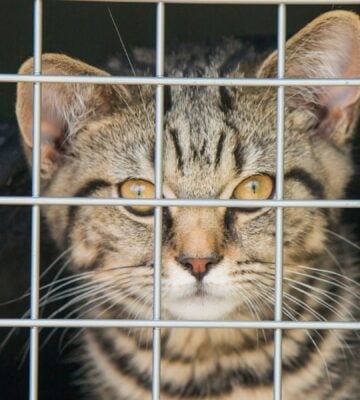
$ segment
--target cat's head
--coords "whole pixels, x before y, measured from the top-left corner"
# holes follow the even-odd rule
[[[153,89],[107,85],[43,83],[42,134],[42,196],[154,197],[155,98]],[[274,195],[276,168],[276,88],[171,87],[169,106],[165,113],[163,194],[165,198],[268,199]],[[163,210],[163,254],[162,277],[163,309],[170,318],[250,318],[254,304],[265,316],[273,299],[275,239],[275,210],[270,208],[255,209],[174,207]],[[73,271],[90,273],[86,276],[98,285],[99,304],[118,303],[130,316],[151,317],[152,295],[154,215],[152,207],[92,206],[47,206],[44,210],[52,234],[61,248],[69,250]],[[342,198],[352,173],[350,144],[358,114],[359,87],[294,87],[286,90],[285,149],[285,198],[296,199]],[[338,11],[324,14],[287,42],[286,76],[304,78],[360,77],[360,21],[355,14]],[[291,277],[298,265],[309,265],[325,251],[327,230],[336,219],[336,213],[307,208],[285,210],[284,235],[284,277]],[[43,56],[43,73],[58,75],[107,75],[104,72],[63,55],[49,54]],[[32,84],[18,83],[17,114],[26,152],[30,154],[32,143]],[[275,51],[254,73],[259,77],[272,77],[276,75],[277,56]],[[20,68],[20,73],[31,73],[33,61],[29,60]]]

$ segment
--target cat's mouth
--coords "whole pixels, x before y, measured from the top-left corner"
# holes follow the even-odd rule
[[[183,301],[187,299],[192,299],[205,300],[203,301],[210,300],[217,300],[219,301],[225,298],[223,297],[225,296],[219,295],[219,293],[214,293],[205,283],[201,282],[196,282],[196,283],[186,290],[181,297]]]
[[[164,299],[163,304],[167,311],[171,314],[170,318],[190,320],[202,320],[225,319],[234,309],[234,303],[230,301],[228,298],[212,292],[202,282],[198,282],[191,289],[189,288],[180,295],[171,296]]]
[[[205,287],[204,287],[203,283],[199,282],[196,286],[193,295],[193,297],[198,298],[206,298],[204,297],[209,296],[209,294]]]

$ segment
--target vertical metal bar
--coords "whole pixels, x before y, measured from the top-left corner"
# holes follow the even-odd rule
[[[163,133],[164,111],[164,89],[163,85],[157,85],[156,90],[156,135],[155,158],[155,189],[156,199],[161,199],[163,191],[162,189],[163,177]],[[153,319],[158,321],[161,317],[161,279],[162,257],[162,207],[157,206],[155,209],[155,227],[154,260],[154,291],[153,314]],[[165,9],[163,1],[157,4],[156,29],[156,77],[164,77],[165,39]],[[153,328],[153,347],[152,380],[152,399],[156,400],[160,398],[160,366],[161,362],[160,333],[160,328]]]
[[[276,208],[276,249],[275,253],[276,267],[275,292],[275,321],[282,321],[282,304],[283,292],[282,288],[283,268],[283,208]],[[278,200],[283,200],[284,161],[284,104],[285,106],[284,86],[278,86],[277,105],[277,154],[276,195]],[[282,400],[282,329],[276,329],[274,333],[274,385],[273,396],[275,400]],[[285,57],[286,35],[286,7],[284,3],[278,5],[278,79],[284,78],[285,73]]]
[[[31,319],[35,319],[39,318],[39,279],[40,251],[40,207],[36,205],[32,207],[31,267]],[[41,83],[34,83],[33,106],[33,140],[32,163],[32,197],[40,197],[40,163],[41,165],[40,142],[41,114]],[[29,389],[29,400],[38,400],[39,350],[39,328],[32,327],[30,331],[30,366]],[[34,52],[34,74],[37,75],[41,74],[42,42],[42,0],[34,0],[34,16],[33,20],[34,26],[34,36],[33,40]]]

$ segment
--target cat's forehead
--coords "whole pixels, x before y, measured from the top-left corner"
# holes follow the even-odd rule
[[[229,104],[223,104],[229,100],[223,98],[222,88],[216,87],[182,87],[173,89],[171,93],[171,106],[166,115],[164,156],[165,177],[181,196],[217,196],[226,184],[241,176],[245,171],[260,172],[272,172],[274,168],[275,140],[275,120],[272,112],[268,109],[266,113],[256,111],[262,100],[263,104],[268,101],[260,91],[244,90],[234,98],[236,109],[229,109]],[[236,96],[233,92],[228,96]]]
[[[257,145],[262,148],[274,143],[276,135],[276,103],[266,90],[257,90],[253,88],[247,88],[231,90],[221,87],[177,87],[171,89],[171,104],[165,116],[165,135],[169,146],[182,147],[184,153],[191,152],[195,157],[198,153],[205,159],[212,159],[215,163],[223,151],[228,151],[236,145],[247,146],[250,153],[252,145]]]
[[[245,170],[269,172],[273,169],[274,163],[276,128],[276,109],[263,91],[246,88],[227,95],[233,97],[233,109],[230,109],[229,99],[224,98],[223,88],[215,87],[172,87],[170,91],[171,103],[165,113],[164,136],[164,176],[177,191],[182,191],[184,196],[216,195],[225,182],[235,178]],[[106,162],[111,173],[123,180],[128,176],[151,178],[149,171],[154,169],[155,118],[154,99],[149,98],[147,104],[141,102],[130,109],[92,123],[84,133],[79,135],[80,143],[79,148],[87,159],[89,153],[83,150],[89,146],[98,153],[91,156],[100,159],[99,164]],[[201,191],[207,193],[194,193]]]
[[[177,195],[183,197],[217,197],[227,183],[237,179],[247,173],[272,173],[275,165],[276,107],[267,91],[248,88],[230,90],[224,95],[224,88],[216,87],[172,87],[170,91],[171,103],[165,112],[163,158],[165,180]],[[128,109],[90,124],[87,130],[79,135],[79,148],[84,158],[95,157],[113,181],[120,181],[132,176],[153,180],[155,139],[155,114],[154,97]],[[85,151],[89,146],[92,152]]]
[[[275,126],[276,116],[276,100],[273,95],[273,91],[265,88],[256,88],[246,87],[242,88],[210,87],[193,87],[189,86],[181,87],[171,87],[168,92],[169,94],[168,109],[165,116],[165,120],[170,129],[177,129],[187,135],[194,136],[206,136],[209,141],[215,136],[215,140],[220,133],[221,127],[225,125],[237,131],[247,139],[250,132],[256,128],[262,127]],[[263,130],[257,129],[259,135]],[[263,128],[264,134],[268,135],[268,133]]]

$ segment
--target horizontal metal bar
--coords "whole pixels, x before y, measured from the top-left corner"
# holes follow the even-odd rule
[[[360,321],[265,321],[228,321],[172,320],[123,320],[99,319],[95,320],[87,319],[39,319],[35,320],[29,319],[0,319],[0,328],[9,327],[27,328],[34,327],[52,328],[59,327],[80,328],[84,327],[103,328],[111,327],[162,328],[231,328],[254,329],[325,329],[360,330]]]
[[[274,207],[319,208],[360,208],[360,200],[246,200],[224,199],[161,199],[157,200],[153,199],[134,199],[112,198],[94,198],[72,197],[33,197],[11,196],[0,197],[0,205],[13,206],[20,205],[24,206],[37,205],[67,205],[98,206],[126,206],[131,205],[173,207],[238,207],[253,208]]]
[[[282,86],[360,86],[360,78],[354,78],[349,79],[331,78],[302,79],[254,78],[198,78],[176,77],[144,77],[122,76],[89,76],[67,75],[38,75],[12,74],[0,74],[0,82],[8,83],[25,82],[58,83],[69,83],[116,84],[139,85],[173,85],[196,86],[263,86],[267,87],[271,86],[275,87]]]
[[[211,4],[224,4],[263,5],[277,5],[281,3],[291,5],[314,5],[319,4],[328,5],[339,4],[344,5],[349,4],[359,4],[359,0],[163,0],[163,3],[168,4]],[[114,2],[118,3],[129,2],[129,0],[63,0],[61,1],[75,2],[88,1],[95,2]],[[156,0],[131,0],[131,3],[156,3]]]

